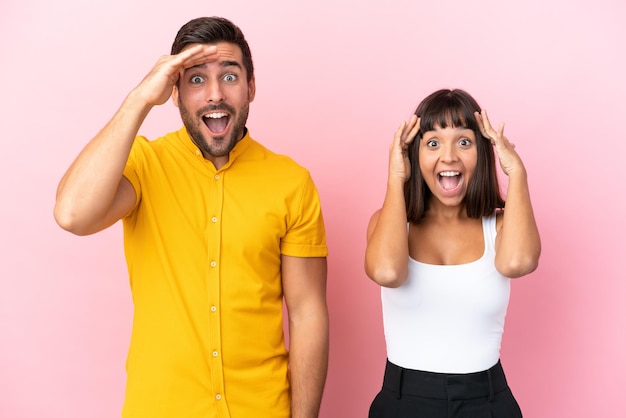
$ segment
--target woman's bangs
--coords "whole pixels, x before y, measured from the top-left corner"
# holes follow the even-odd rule
[[[437,127],[444,129],[449,127],[452,128],[468,128],[471,121],[468,124],[468,118],[464,113],[462,107],[452,104],[449,106],[438,108],[432,108],[427,110],[420,120],[420,130],[423,132],[433,130]]]

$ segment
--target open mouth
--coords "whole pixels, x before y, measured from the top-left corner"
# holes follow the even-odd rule
[[[460,187],[462,183],[463,176],[460,172],[456,171],[446,171],[438,173],[438,182],[441,188],[445,191],[454,191]]]
[[[202,118],[205,124],[211,133],[217,135],[224,133],[229,124],[230,118],[229,114],[222,112],[214,112],[212,113],[205,114]]]

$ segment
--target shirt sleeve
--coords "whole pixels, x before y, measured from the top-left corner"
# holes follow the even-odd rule
[[[300,257],[326,257],[328,253],[322,209],[317,189],[309,173],[307,172],[298,188],[299,198],[294,200],[294,205],[287,232],[281,242],[281,254],[289,256]]]
[[[132,185],[136,193],[136,200],[132,210],[131,210],[127,216],[134,213],[141,199],[141,184],[139,172],[140,172],[140,161],[142,161],[143,149],[146,144],[147,146],[147,138],[139,136],[135,140],[131,148],[130,154],[124,170],[123,175]]]

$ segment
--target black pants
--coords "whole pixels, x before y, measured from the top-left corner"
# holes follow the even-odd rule
[[[456,374],[434,373],[401,368],[387,361],[382,389],[376,397],[370,407],[369,418],[522,418],[522,413],[509,388],[500,362],[486,371],[467,374]]]

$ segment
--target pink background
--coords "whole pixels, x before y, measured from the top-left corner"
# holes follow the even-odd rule
[[[321,418],[365,417],[371,400],[380,387],[385,354],[378,287],[366,278],[362,269],[366,225],[372,212],[381,205],[386,181],[387,149],[395,129],[425,95],[443,86],[467,89],[489,112],[493,122],[506,121],[508,134],[527,165],[534,206],[542,235],[543,253],[538,271],[514,283],[502,353],[509,380],[528,418],[625,416],[623,377],[626,373],[626,326],[624,248],[626,196],[624,183],[626,91],[624,55],[626,6],[622,0],[430,1],[237,1],[215,2],[188,0],[169,2],[114,0],[2,0],[0,7],[0,79],[2,83],[0,157],[0,417],[119,417],[125,381],[124,365],[133,313],[119,224],[98,235],[80,238],[61,231],[52,220],[52,209],[57,181],[84,144],[106,123],[128,91],[138,83],[160,55],[167,53],[175,33],[186,20],[201,15],[224,15],[242,27],[250,43],[257,70],[257,95],[248,125],[254,137],[278,152],[289,154],[311,170],[322,197],[330,245],[328,298],[331,316],[331,359]],[[178,111],[169,103],[153,111],[141,132],[151,137],[180,127]]]

